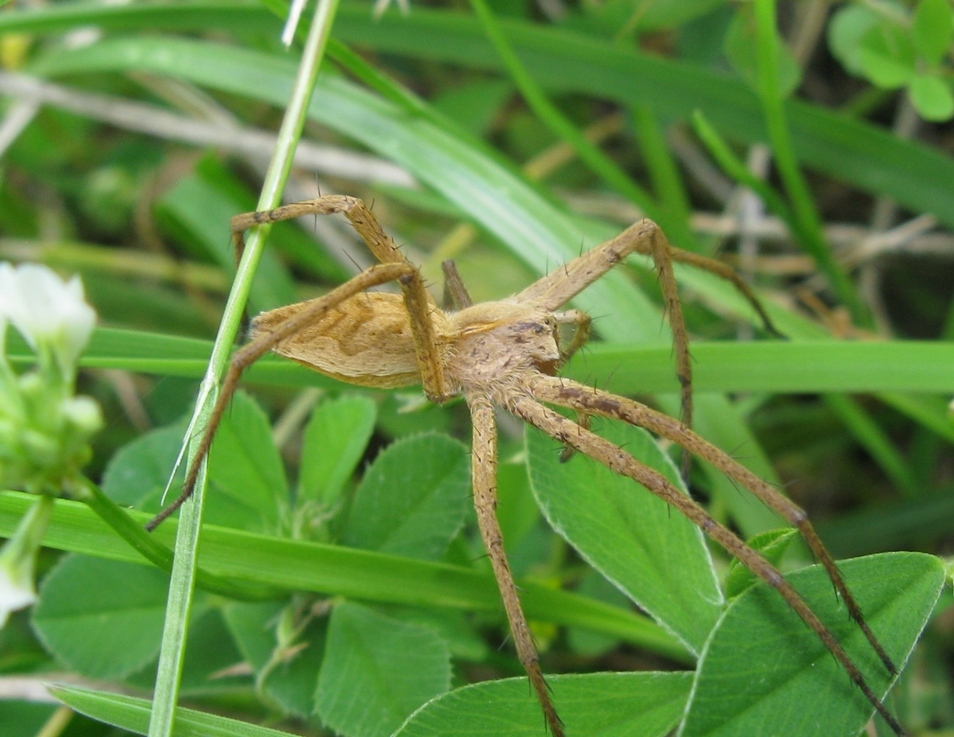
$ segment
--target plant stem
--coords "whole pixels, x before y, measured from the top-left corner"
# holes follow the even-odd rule
[[[193,499],[183,505],[181,511],[153,704],[148,733],[150,737],[171,737],[185,648],[188,620],[196,580],[198,543],[205,483],[204,469],[198,478]],[[258,204],[258,209],[272,209],[280,203],[282,190],[292,164],[295,149],[300,136],[339,0],[319,0],[302,55],[302,59],[279,134],[275,154],[268,168]],[[228,363],[231,348],[236,338],[255,271],[261,256],[269,227],[261,226],[253,230],[242,256],[215,343],[190,426],[190,450],[196,447],[194,440],[202,430],[217,394],[217,384]]]
[[[665,137],[665,131],[655,111],[647,105],[637,105],[630,108],[635,130],[652,183],[662,209],[671,213],[670,218],[686,225],[691,221],[692,208],[683,180]],[[696,239],[693,233],[687,242],[683,237],[684,247],[692,248]]]
[[[709,122],[701,111],[696,110],[692,118],[693,128],[709,153],[727,176],[748,188],[758,196],[769,210],[785,221],[789,228],[797,235],[799,231],[799,223],[791,209],[784,200],[769,183],[752,173],[735,154],[726,142]]]
[[[757,89],[763,109],[770,143],[778,173],[791,204],[803,245],[826,277],[839,300],[847,306],[856,322],[864,326],[870,325],[871,319],[853,284],[836,261],[824,238],[820,219],[810,192],[798,166],[784,114],[784,101],[780,89],[777,61],[778,41],[776,26],[775,0],[757,0],[755,7],[757,30],[758,79]]]

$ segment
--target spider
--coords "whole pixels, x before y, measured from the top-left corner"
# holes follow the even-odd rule
[[[555,737],[566,735],[549,692],[505,553],[496,513],[497,430],[494,408],[501,408],[556,439],[569,453],[579,452],[632,479],[679,511],[778,593],[816,635],[897,735],[905,734],[833,634],[772,564],[657,472],[589,429],[590,416],[611,418],[642,427],[705,460],[785,518],[800,533],[817,560],[821,562],[848,611],[891,675],[897,669],[865,622],[859,606],[802,508],[691,430],[691,373],[686,334],[672,270],[674,260],[701,266],[732,282],[753,306],[771,331],[771,322],[745,283],[725,265],[672,247],[656,224],[644,219],[505,300],[474,304],[452,264],[445,264],[448,294],[457,311],[440,310],[425,288],[421,273],[403,255],[361,199],[331,195],[266,211],[237,215],[230,222],[236,249],[243,248],[243,232],[252,226],[308,215],[344,213],[379,262],[324,296],[266,312],[253,319],[250,341],[234,354],[179,497],[147,525],[151,530],[192,494],[200,465],[209,453],[213,437],[243,371],[270,350],[343,382],[377,388],[393,388],[421,384],[427,398],[439,404],[462,394],[471,413],[473,430],[472,463],[473,496],[480,533],[489,556],[519,659],[539,700],[547,726]],[[569,356],[587,341],[591,319],[579,310],[559,308],[634,252],[654,258],[674,335],[677,373],[681,385],[682,417],[681,421],[639,403],[556,375]],[[392,281],[398,282],[401,294],[366,291]],[[577,413],[574,421],[546,405],[567,408]],[[561,330],[572,334],[561,348]]]

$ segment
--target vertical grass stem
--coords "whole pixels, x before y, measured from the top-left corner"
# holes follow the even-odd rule
[[[851,312],[856,324],[870,326],[870,317],[853,284],[834,257],[824,238],[821,221],[808,187],[800,171],[792,144],[785,117],[777,63],[778,40],[776,26],[775,0],[757,0],[755,7],[757,32],[758,92],[765,117],[769,140],[780,179],[791,202],[792,210],[798,222],[803,244],[829,282],[836,296]]]
[[[203,472],[198,479],[193,498],[181,507],[174,559],[155,689],[148,733],[150,737],[171,737],[187,636],[187,626],[195,582],[198,542],[204,493],[205,478]],[[279,134],[275,153],[267,171],[257,209],[271,209],[280,204],[281,193],[290,170],[338,4],[338,0],[319,0],[302,54],[302,58]],[[216,395],[218,382],[228,364],[231,348],[237,335],[255,271],[261,256],[268,227],[262,225],[252,232],[247,242],[213,347],[208,369],[202,383],[187,441],[194,447],[192,440],[201,432]]]

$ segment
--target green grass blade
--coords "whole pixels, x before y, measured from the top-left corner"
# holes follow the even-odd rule
[[[377,602],[501,612],[499,594],[492,576],[456,566],[398,557],[369,551],[297,541],[206,525],[203,529],[202,568],[217,576],[293,591],[307,591]],[[684,648],[660,628],[641,615],[587,598],[529,582],[521,584],[523,606],[529,616],[606,633],[682,662],[690,660]],[[142,564],[141,556],[82,504],[59,499],[43,542],[47,547]],[[29,495],[16,492],[0,492],[0,536],[11,534],[33,499]],[[173,541],[176,523],[171,521],[154,532],[165,544]],[[132,516],[145,524],[149,515],[133,512]]]
[[[96,691],[73,686],[52,686],[50,691],[70,707],[97,720],[140,734],[146,733],[150,710],[150,701],[132,696]],[[176,737],[289,737],[290,733],[195,710],[181,708],[176,711]]]
[[[954,394],[954,380],[949,367],[954,364],[954,344],[925,341],[844,341],[816,339],[746,343],[697,341],[692,344],[694,363],[694,387],[700,392],[828,393],[833,392],[860,393],[905,392],[920,394]],[[208,341],[99,327],[80,363],[81,367],[119,369],[166,376],[201,377],[211,347]],[[595,342],[568,364],[565,374],[624,395],[678,391],[670,347]],[[266,385],[341,387],[340,383],[278,357],[266,357],[248,371],[248,382]],[[29,351],[16,336],[10,335],[11,357],[15,364],[31,361]]]
[[[779,91],[782,85],[779,78],[777,46],[779,42],[776,29],[775,0],[758,0],[754,5],[758,67],[758,92],[765,117],[768,136],[779,175],[791,202],[792,211],[798,223],[797,233],[804,248],[813,258],[821,273],[825,275],[835,294],[850,310],[856,321],[864,325],[870,324],[870,317],[850,279],[835,259],[823,236],[821,221],[806,182],[801,173],[792,143],[782,97]]]

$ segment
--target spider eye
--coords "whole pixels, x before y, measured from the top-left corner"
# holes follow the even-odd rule
[[[539,324],[535,327],[535,333],[539,335],[546,333],[556,335],[558,328],[558,324],[552,315],[548,315],[543,318],[543,322]]]

